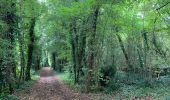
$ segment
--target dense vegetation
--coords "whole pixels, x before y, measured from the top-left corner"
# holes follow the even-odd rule
[[[69,73],[74,83],[79,85],[83,88],[84,92],[101,91],[101,90],[116,91],[123,86],[120,84],[129,85],[135,85],[147,87],[155,87],[156,81],[164,82],[161,76],[167,76],[168,82],[170,81],[169,75],[170,75],[170,16],[170,0],[36,0],[1,0],[0,3],[0,94],[7,93],[12,94],[16,88],[17,88],[26,81],[31,80],[32,72],[38,72],[39,69],[43,67],[50,66],[58,72],[62,72]]]

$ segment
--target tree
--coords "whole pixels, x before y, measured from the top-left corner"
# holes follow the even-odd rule
[[[27,64],[26,75],[26,81],[31,80],[30,69],[32,65],[32,58],[34,47],[35,36],[34,29],[36,21],[36,20],[34,17],[31,21],[31,26],[30,27],[29,34],[30,42],[28,46],[28,54],[27,52],[28,56]]]

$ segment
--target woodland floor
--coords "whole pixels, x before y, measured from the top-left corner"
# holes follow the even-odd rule
[[[47,67],[46,67],[40,70],[40,77],[34,84],[31,88],[27,90],[18,91],[14,94],[21,100],[92,100],[84,94],[79,93],[74,91],[70,89],[65,85],[64,84],[62,81],[60,81],[58,77],[53,74],[53,70]]]
[[[170,98],[170,86],[160,85],[155,88],[139,87],[131,86],[126,85],[122,87],[121,91],[114,93],[113,93],[110,95],[102,93],[93,93],[87,94],[78,92],[73,89],[69,88],[69,86],[64,84],[59,78],[59,75],[55,75],[53,70],[51,68],[47,67],[40,69],[40,75],[39,79],[33,82],[33,85],[29,86],[29,88],[21,90],[21,89],[15,92],[14,95],[18,97],[19,99],[20,100],[170,100],[166,98]],[[162,96],[164,98],[161,98],[161,94]]]

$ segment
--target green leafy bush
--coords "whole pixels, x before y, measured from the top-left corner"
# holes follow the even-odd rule
[[[111,66],[106,66],[101,68],[101,74],[100,81],[100,85],[106,87],[112,87],[113,89],[114,85],[114,78],[116,73],[116,69],[115,65],[109,65]]]
[[[120,85],[119,81],[115,80],[110,81],[112,80],[110,80],[108,83],[106,89],[105,87],[105,92],[108,93],[113,93],[111,92],[115,91],[119,89],[121,85]]]
[[[0,96],[0,100],[19,100],[19,98],[15,97],[17,96],[6,94],[1,94]]]

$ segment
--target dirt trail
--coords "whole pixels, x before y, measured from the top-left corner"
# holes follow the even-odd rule
[[[53,75],[53,70],[48,67],[44,67],[46,68],[41,69],[40,73],[40,77],[38,81],[36,82],[35,83],[29,90],[25,90],[17,92],[14,94],[20,98],[20,100],[90,100],[90,98],[89,98],[83,94],[77,93],[70,89],[60,81],[57,77]]]

